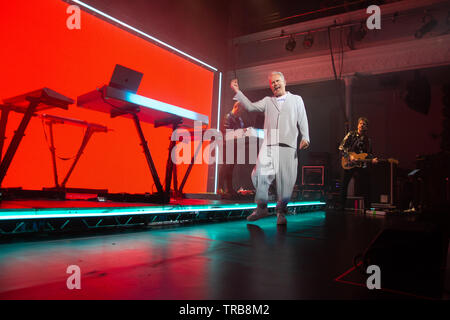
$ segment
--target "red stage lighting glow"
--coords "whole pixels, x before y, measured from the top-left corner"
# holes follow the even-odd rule
[[[78,96],[108,84],[115,65],[119,64],[144,73],[138,94],[207,115],[211,119],[214,73],[207,69],[82,10],[81,13],[81,28],[70,30],[65,23],[71,14],[65,13],[69,4],[60,0],[7,1],[0,12],[2,83],[0,87],[0,100],[41,88],[47,87],[75,100]],[[107,114],[83,109],[71,104],[68,110],[50,109],[45,113],[101,124],[113,131],[94,134],[69,180],[66,187],[107,189],[111,192],[139,193],[156,191],[132,120],[119,117],[111,119]],[[38,118],[32,118],[1,187],[21,187],[25,189],[37,189],[54,186],[50,153],[41,122]],[[169,128],[153,128],[151,124],[141,123],[158,171],[163,184],[170,136]],[[84,128],[62,125],[54,126],[56,153],[62,158],[73,157],[80,146]],[[184,190],[188,192],[205,192],[208,169],[206,164],[194,166]],[[22,115],[11,113],[8,122],[4,152]],[[72,161],[58,160],[58,170],[63,177]],[[180,165],[177,177],[182,177],[188,165]]]

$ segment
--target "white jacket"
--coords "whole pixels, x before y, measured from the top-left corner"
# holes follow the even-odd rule
[[[238,101],[249,111],[257,111],[265,113],[264,127],[266,136],[263,143],[270,144],[285,144],[293,148],[297,148],[297,144],[298,130],[300,132],[302,139],[310,143],[308,122],[305,107],[302,99],[299,95],[295,95],[287,92],[286,100],[280,109],[276,97],[266,97],[256,102],[252,102],[239,90],[233,99]],[[273,136],[275,132],[277,136]]]

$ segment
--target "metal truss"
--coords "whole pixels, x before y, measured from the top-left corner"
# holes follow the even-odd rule
[[[244,219],[254,210],[247,208],[246,209],[230,210],[192,211],[168,213],[142,214],[89,217],[70,217],[70,214],[63,218],[46,218],[3,220],[0,221],[0,236],[20,234],[44,233],[82,232],[95,229],[134,228],[142,228],[161,225],[179,224],[201,222],[209,222]],[[299,214],[305,212],[315,211],[324,209],[324,204],[318,205],[296,206],[289,207],[290,214]],[[273,208],[269,208],[269,212],[275,213]]]

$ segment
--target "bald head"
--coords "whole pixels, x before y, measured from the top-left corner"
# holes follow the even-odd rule
[[[272,91],[275,96],[278,97],[282,96],[286,94],[286,92],[285,88],[286,84],[284,76],[281,72],[272,72],[269,77],[269,84]]]

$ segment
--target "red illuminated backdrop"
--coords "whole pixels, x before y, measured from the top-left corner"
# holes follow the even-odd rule
[[[115,65],[119,64],[144,73],[138,94],[208,115],[211,123],[211,116],[214,73],[86,12],[81,11],[81,30],[69,30],[66,25],[68,4],[60,0],[5,1],[0,12],[0,27],[2,48],[0,52],[1,72],[0,100],[44,87],[50,88],[75,100],[78,96],[108,83]],[[68,182],[66,187],[93,188],[106,188],[111,192],[139,193],[156,191],[133,123],[130,119],[120,118],[111,119],[107,114],[80,108],[73,104],[68,110],[50,109],[45,113],[102,124],[113,130],[106,133],[95,133],[92,137]],[[50,154],[44,132],[44,127],[39,118],[32,118],[1,187],[22,187],[26,189],[37,189],[54,186]],[[163,184],[170,134],[169,128],[153,128],[151,124],[141,123],[159,174]],[[54,128],[56,152],[60,157],[68,158],[75,155],[81,143],[84,132],[84,128],[57,124]],[[206,164],[194,166],[184,192],[205,192],[208,169]],[[4,153],[22,116],[11,113],[8,122]],[[71,161],[58,160],[58,170],[61,182],[69,168]],[[185,173],[186,165],[179,168],[179,178]]]

